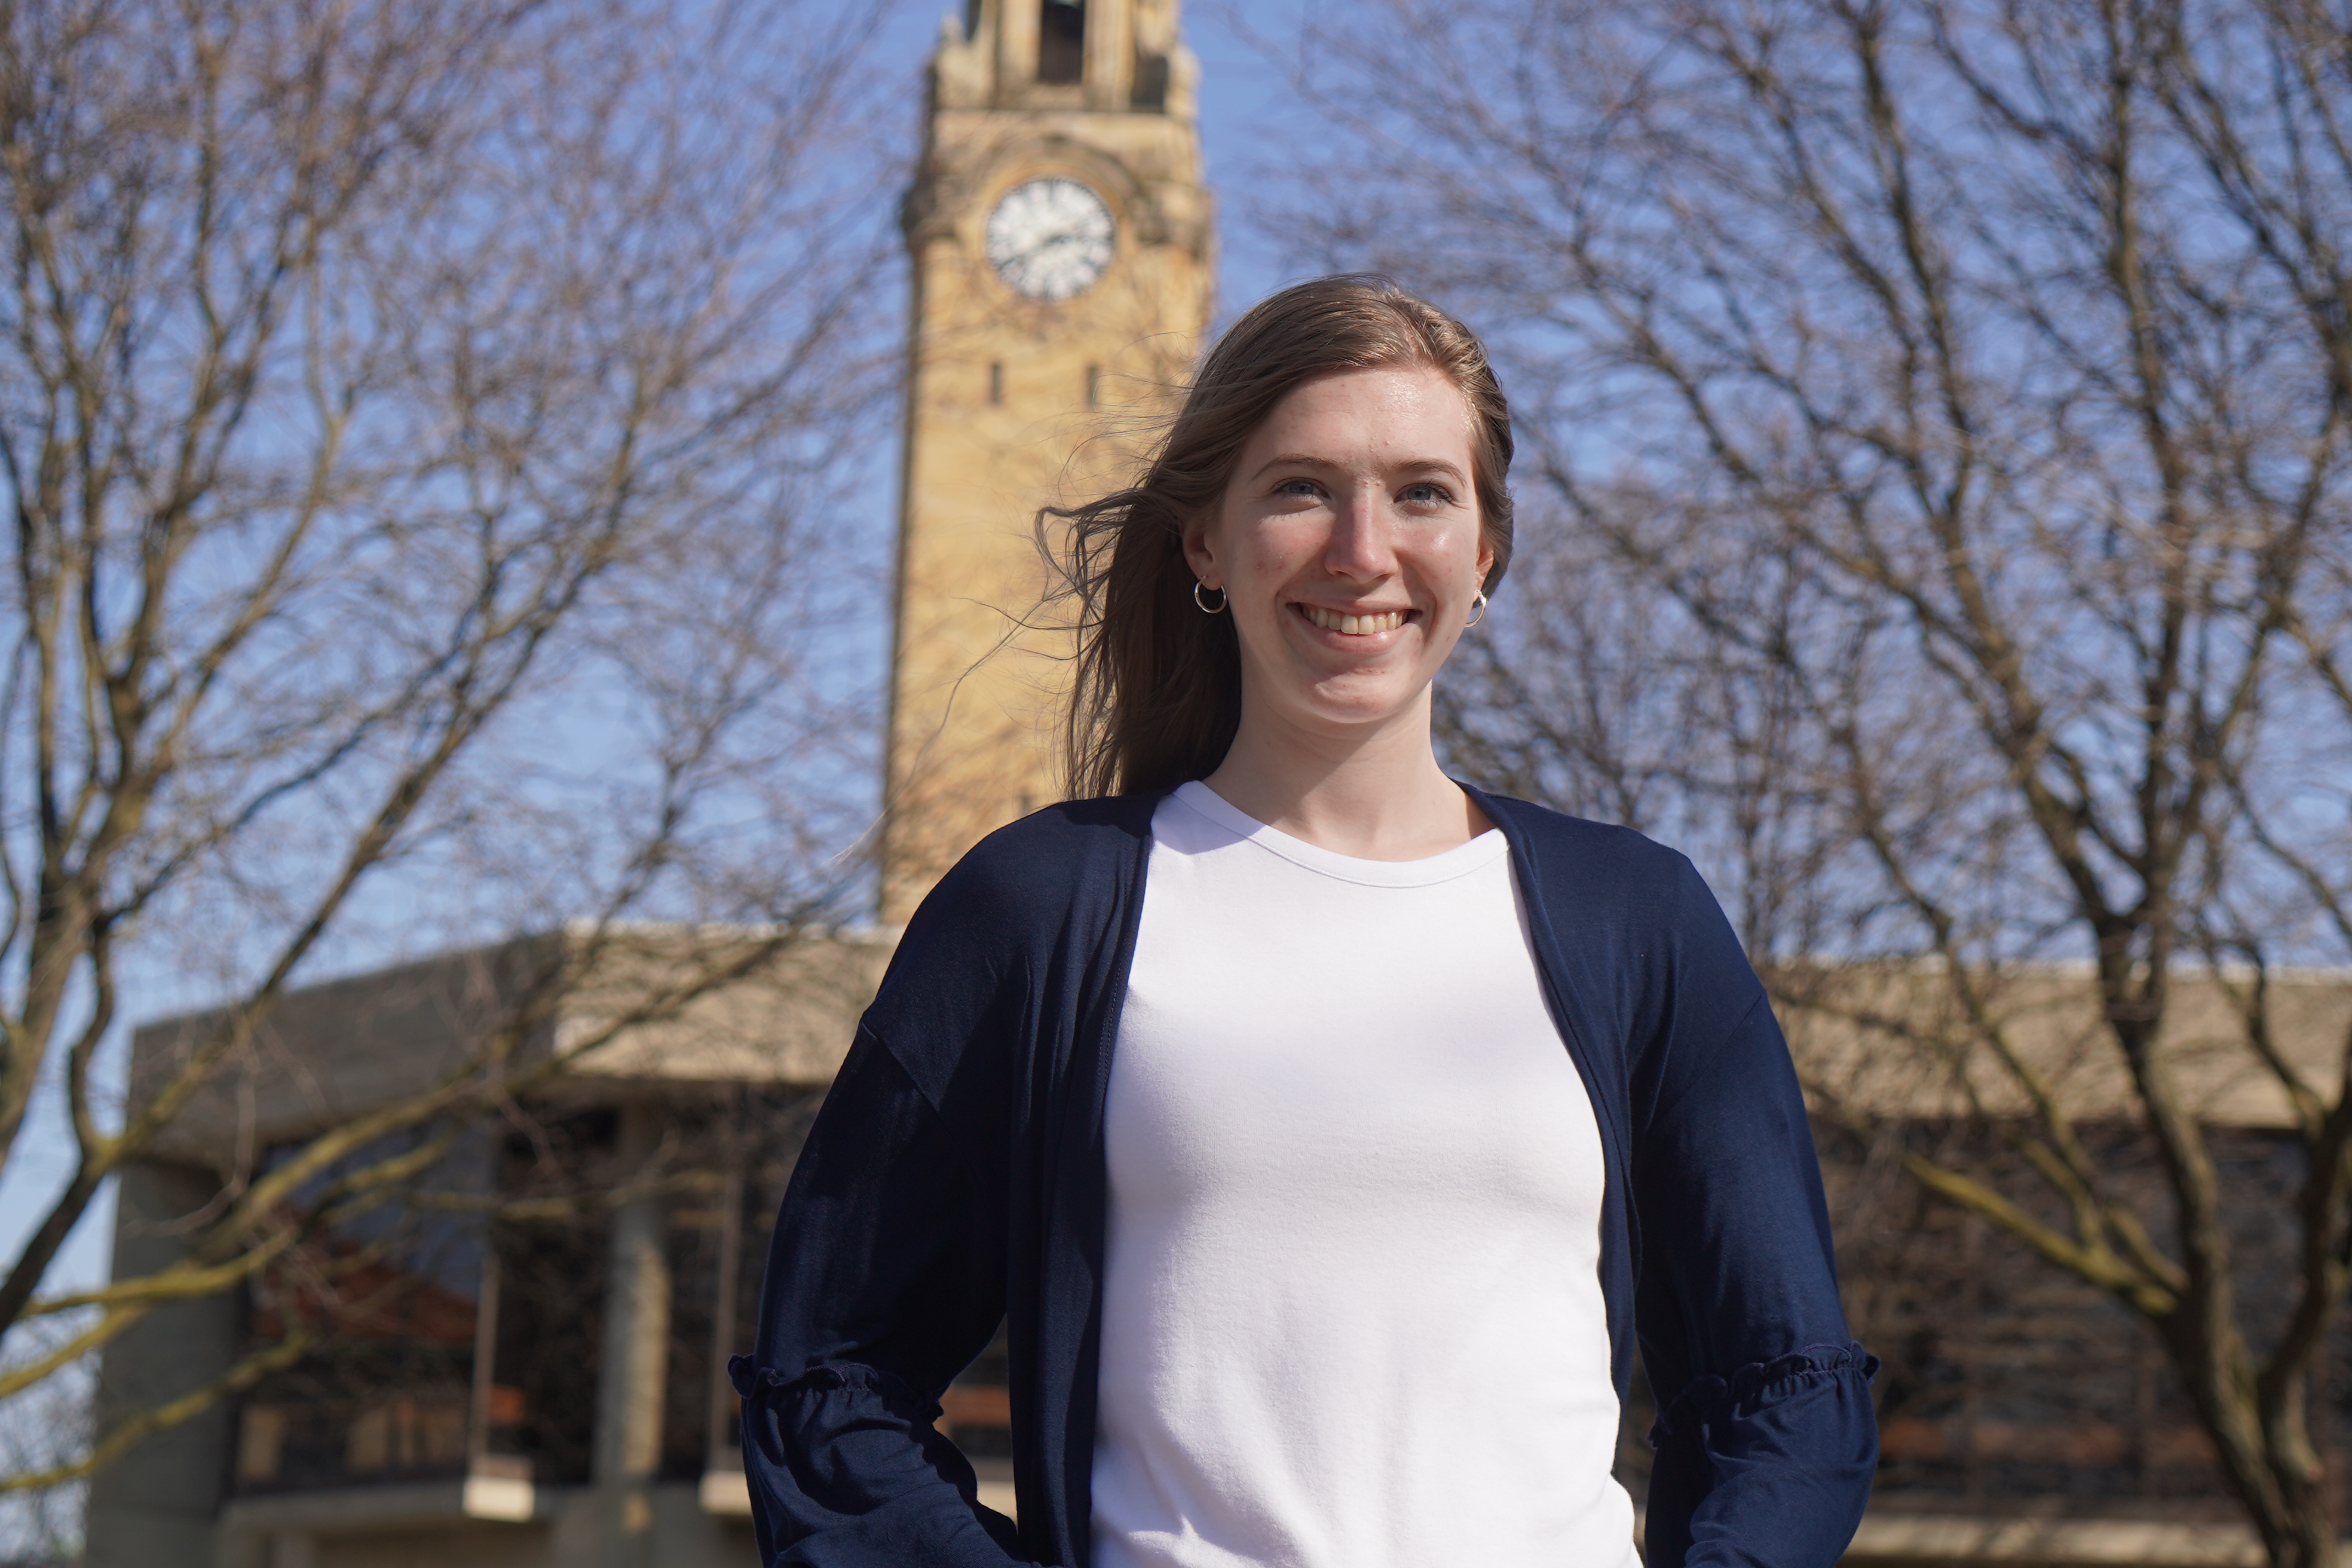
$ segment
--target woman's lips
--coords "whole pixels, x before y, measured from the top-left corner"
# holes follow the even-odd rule
[[[1411,616],[1412,611],[1396,609],[1354,614],[1339,612],[1311,605],[1300,604],[1294,605],[1310,624],[1323,630],[1350,637],[1374,637],[1399,629]]]

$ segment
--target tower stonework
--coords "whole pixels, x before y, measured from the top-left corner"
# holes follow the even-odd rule
[[[1138,440],[1187,371],[1209,317],[1213,277],[1211,198],[1201,184],[1192,58],[1178,40],[1176,0],[971,0],[961,23],[949,17],[931,63],[924,157],[903,211],[913,286],[882,859],[881,919],[901,923],[949,865],[984,833],[1059,796],[1058,726],[1072,638],[1040,605],[1049,582],[1032,531],[1038,508],[1114,489],[1133,468]]]

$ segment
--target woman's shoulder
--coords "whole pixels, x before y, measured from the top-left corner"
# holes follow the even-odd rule
[[[1675,1017],[1704,1030],[1710,1019],[1726,1027],[1762,993],[1737,935],[1704,878],[1687,856],[1628,827],[1581,819],[1528,802],[1479,794],[1480,806],[1516,841],[1528,872],[1521,888],[1534,927],[1561,966],[1614,977],[1594,984],[1593,993],[1624,995],[1635,1008],[1664,1009],[1669,997],[1680,998],[1671,1010]]]
[[[1539,804],[1465,786],[1480,806],[1512,839],[1521,843],[1543,872],[1595,880],[1620,887],[1648,882],[1677,882],[1695,873],[1686,856],[1631,827],[1578,817]]]
[[[1076,890],[1118,873],[1148,846],[1157,795],[1129,795],[1060,802],[993,830],[967,851],[940,880],[928,902],[943,899],[952,906],[992,918],[1044,913],[1061,908]]]
[[[1061,969],[1050,959],[1065,943],[1095,942],[1113,928],[1149,841],[1153,798],[1118,797],[1055,805],[993,831],[963,855],[925,896],[905,928],[865,1023],[927,1087],[942,1083],[962,1047],[1009,998],[1024,995],[1039,976]]]
[[[963,854],[926,895],[908,922],[901,946],[928,947],[945,941],[969,952],[1008,952],[1070,927],[1072,913],[1089,907],[1114,908],[1149,844],[1156,796],[1135,795],[1057,803],[993,830]]]
[[[1529,802],[1474,791],[1474,797],[1520,848],[1531,885],[1522,890],[1552,919],[1621,931],[1640,948],[1681,952],[1714,951],[1719,958],[1738,953],[1719,903],[1704,877],[1686,855],[1629,827],[1580,818]]]

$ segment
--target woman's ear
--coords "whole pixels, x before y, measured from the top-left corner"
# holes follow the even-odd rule
[[[1195,577],[1209,589],[1214,590],[1224,585],[1218,572],[1215,553],[1209,539],[1208,518],[1195,517],[1185,523],[1181,535],[1181,547],[1188,566]]]
[[[1496,553],[1491,543],[1484,535],[1482,531],[1480,547],[1476,562],[1477,576],[1476,584],[1478,591],[1484,592],[1486,584],[1493,570]]]

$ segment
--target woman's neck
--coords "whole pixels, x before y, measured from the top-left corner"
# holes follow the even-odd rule
[[[1493,826],[1465,792],[1444,773],[1433,756],[1426,696],[1415,714],[1404,714],[1367,732],[1314,731],[1245,709],[1234,742],[1222,764],[1203,782],[1228,803],[1257,821],[1323,848],[1360,858],[1399,861],[1423,858],[1456,847]]]

